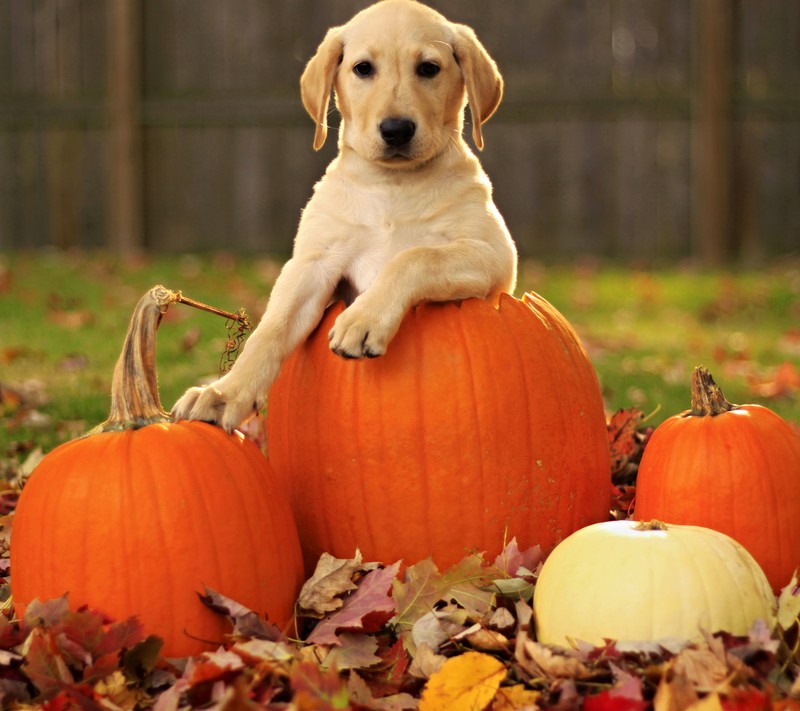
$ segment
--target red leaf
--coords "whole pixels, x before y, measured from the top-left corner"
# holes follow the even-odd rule
[[[516,537],[514,537],[506,546],[502,552],[497,556],[494,562],[494,566],[496,569],[509,577],[516,577],[521,567],[528,571],[535,571],[543,557],[541,548],[538,544],[520,552]]]
[[[752,688],[745,689],[736,689],[730,695],[721,698],[721,704],[724,711],[769,711],[772,707],[771,701],[769,696],[766,692]]]
[[[43,629],[37,629],[32,632],[24,666],[24,671],[33,684],[37,687],[42,695],[47,698],[54,695],[66,686],[74,683],[74,678],[61,654],[59,647],[54,636],[50,631]]]
[[[394,600],[388,595],[399,569],[399,562],[391,566],[372,571],[363,578],[355,592],[345,600],[343,607],[333,614],[323,619],[312,632],[307,641],[316,644],[341,644],[336,632],[347,631],[373,632],[378,630],[395,614],[396,608]]]

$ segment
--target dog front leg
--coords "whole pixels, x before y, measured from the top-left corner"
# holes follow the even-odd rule
[[[338,355],[349,358],[376,357],[384,353],[390,341],[396,333],[407,310],[422,301],[450,301],[476,297],[485,298],[502,291],[513,292],[516,272],[516,256],[514,250],[505,245],[498,246],[477,240],[463,239],[440,245],[414,247],[401,252],[387,262],[374,281],[337,319],[329,334],[330,347]]]
[[[341,269],[320,257],[310,255],[290,259],[284,266],[274,286],[264,314],[259,324],[248,339],[242,352],[229,373],[207,386],[190,388],[175,404],[172,415],[177,419],[199,420],[217,424],[230,432],[249,416],[264,405],[268,391],[278,374],[283,361],[297,346],[303,342],[318,324],[340,278]]]

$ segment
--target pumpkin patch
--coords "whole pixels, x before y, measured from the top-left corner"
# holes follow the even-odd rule
[[[326,337],[342,305],[332,307],[306,343],[287,361],[270,393],[268,409],[268,447],[270,462],[288,486],[309,571],[323,552],[349,558],[358,548],[366,558],[410,564],[431,556],[441,568],[450,566],[474,549],[496,555],[513,535],[524,545],[540,544],[546,551],[575,530],[608,517],[610,464],[602,397],[593,367],[570,324],[544,298],[532,293],[519,300],[504,294],[496,305],[476,298],[459,303],[422,304],[408,314],[384,357],[352,362],[332,355]]]

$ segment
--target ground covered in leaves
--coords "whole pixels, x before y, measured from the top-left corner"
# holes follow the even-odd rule
[[[136,618],[109,621],[99,610],[70,610],[66,598],[31,604],[22,619],[15,619],[8,589],[8,550],[18,489],[11,483],[0,498],[6,514],[2,521],[2,565],[5,606],[0,615],[0,704],[3,708],[86,709],[91,710],[152,708],[161,711],[195,708],[222,709],[412,709],[435,710],[584,709],[591,711],[642,711],[800,709],[799,642],[800,585],[785,589],[776,632],[757,624],[746,638],[710,633],[702,643],[608,643],[600,648],[579,644],[570,650],[541,645],[536,639],[531,600],[543,556],[538,546],[521,551],[513,538],[493,561],[474,553],[449,570],[440,571],[429,559],[408,567],[324,555],[296,601],[297,634],[290,638],[256,613],[212,590],[198,591],[200,601],[231,622],[226,645],[191,659],[164,659],[159,638],[147,635]],[[609,418],[609,439],[613,457],[612,516],[625,518],[634,495],[636,467],[650,432],[639,410],[623,410]]]

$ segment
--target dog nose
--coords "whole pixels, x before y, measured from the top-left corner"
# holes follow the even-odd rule
[[[379,129],[384,142],[388,145],[394,147],[401,147],[409,143],[414,135],[416,126],[412,120],[403,118],[386,118],[380,124]]]

